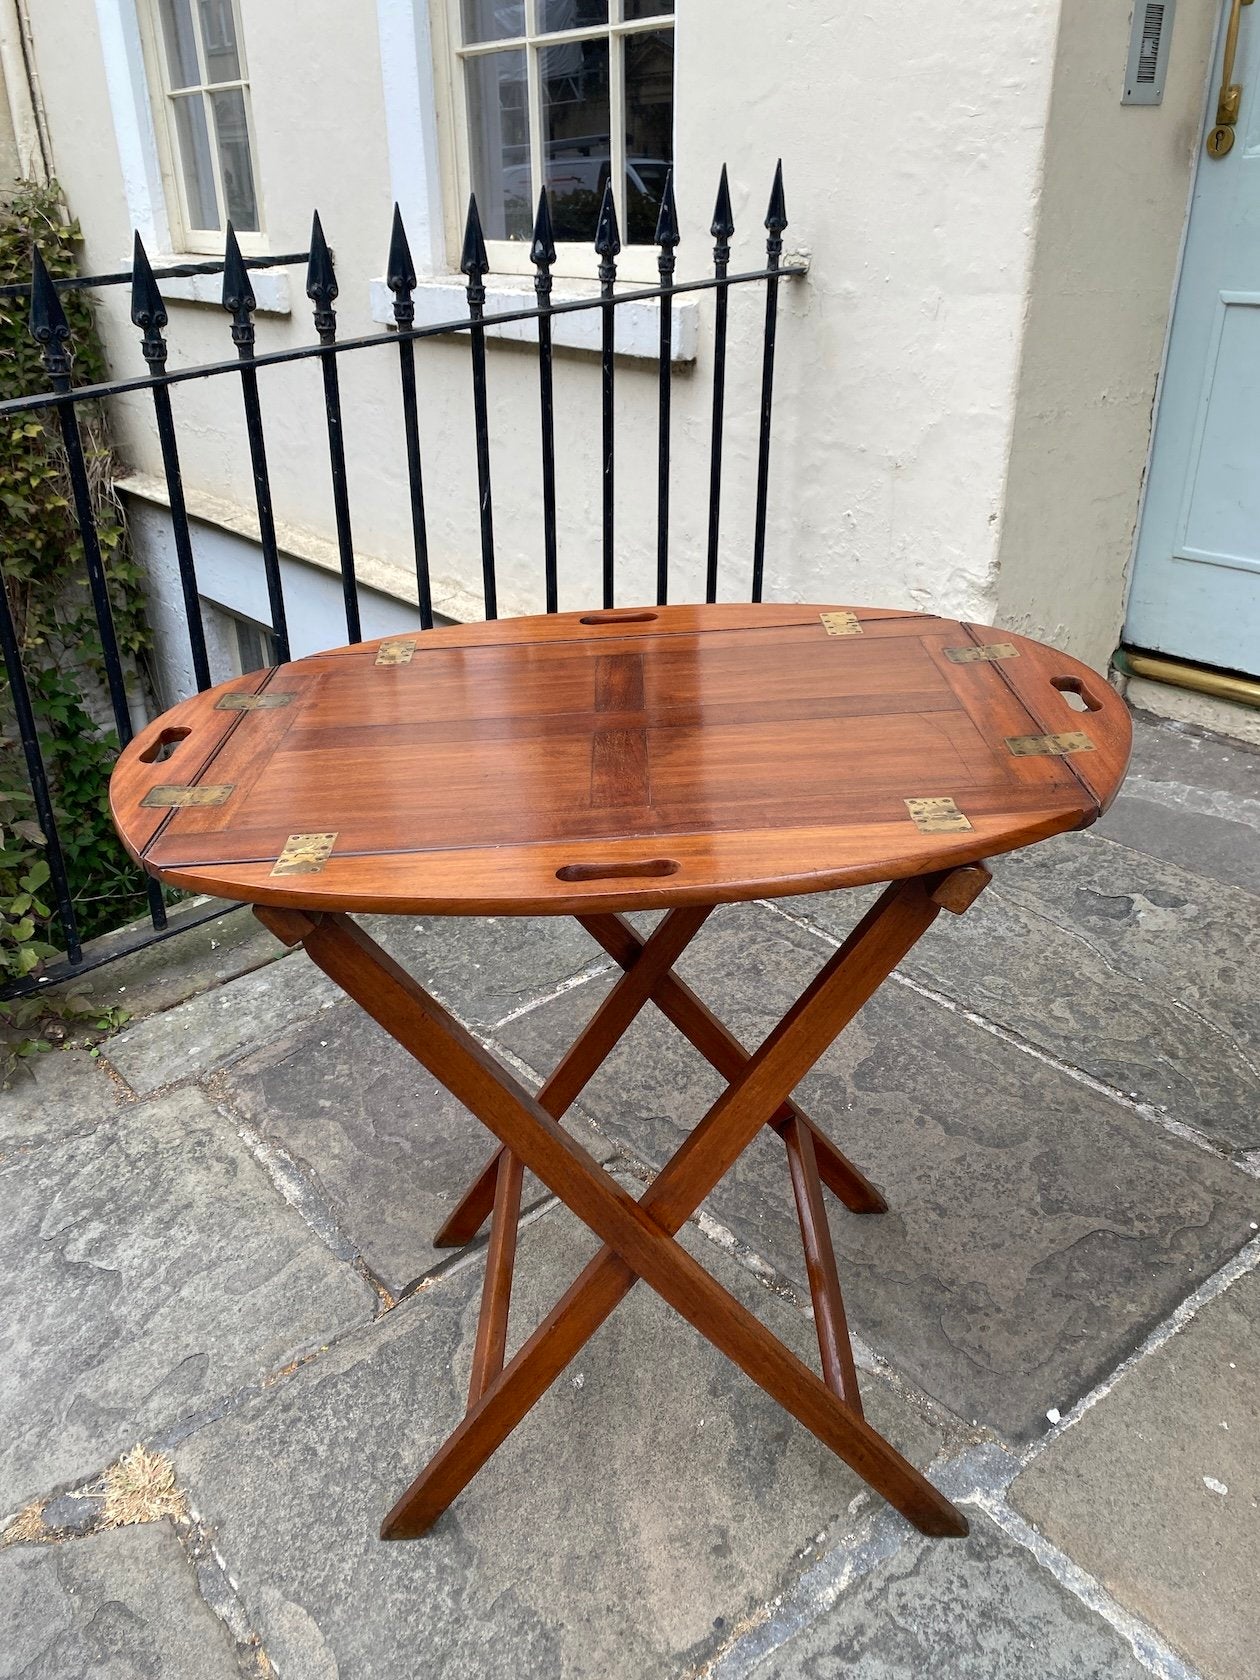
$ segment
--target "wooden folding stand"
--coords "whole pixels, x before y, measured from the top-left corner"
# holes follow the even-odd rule
[[[924,616],[761,606],[568,615],[430,632],[396,658],[397,643],[343,649],[196,697],[150,727],[124,755],[111,788],[117,822],[132,852],[164,880],[245,898],[280,940],[297,945],[488,1128],[500,1145],[436,1235],[439,1245],[463,1245],[492,1222],[466,1416],[384,1519],[384,1539],[424,1534],[640,1278],[927,1535],[965,1535],[961,1513],[865,1421],[822,1193],[824,1183],[856,1214],[884,1212],[885,1199],[791,1098],[791,1092],[942,911],[964,912],[990,880],[983,856],[1094,820],[1120,781],[1129,744],[1123,705],[1083,667],[1021,638],[986,643],[984,631]],[[356,923],[349,912],[573,914],[623,973],[535,1097]],[[873,880],[892,882],[754,1053],[748,1052],[673,970],[717,903]],[[799,1220],[820,1351],[821,1381],[675,1241],[678,1232],[766,1124],[783,1137]],[[650,1000],[729,1083],[637,1202],[558,1122]],[[605,1245],[510,1361],[505,1351],[523,1171],[530,1169]],[[1089,733],[1050,731],[1069,691],[1092,713]],[[646,939],[618,912],[643,907],[668,911]],[[815,774],[820,746],[837,760],[832,775]]]

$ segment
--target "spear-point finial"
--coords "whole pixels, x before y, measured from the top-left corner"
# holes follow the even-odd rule
[[[732,237],[735,230],[730,196],[727,166],[723,162],[710,232],[713,238],[718,241],[724,243]]]
[[[484,277],[489,267],[488,258],[475,194],[470,194],[464,239],[459,270],[467,276],[467,292],[470,309],[479,311],[485,300]]]
[[[607,182],[605,187],[598,218],[594,244],[595,252],[607,261],[614,259],[621,249],[618,221],[611,183]]]
[[[782,159],[777,162],[769,205],[764,225],[772,235],[780,235],[788,225],[783,182]]]
[[[415,268],[399,206],[395,202],[386,270],[386,284],[394,294],[394,315],[398,326],[409,327],[414,320],[414,307],[412,295],[417,279]]]
[[[224,308],[233,315],[232,337],[242,357],[250,353],[255,337],[252,315],[257,303],[232,224],[229,219],[226,231],[222,302]]]
[[[553,226],[547,190],[545,186],[540,189],[537,212],[533,230],[530,257],[531,262],[538,267],[548,267],[556,261],[556,253]]]
[[[306,288],[307,297],[314,303],[314,324],[321,343],[331,343],[335,339],[336,315],[332,306],[339,292],[332,259],[322,227],[318,211],[314,211],[311,231]]]
[[[131,320],[142,332],[141,349],[146,361],[152,368],[159,369],[165,365],[167,350],[161,331],[168,324],[168,314],[138,230],[134,235],[131,307]]]
[[[654,241],[664,251],[672,251],[680,242],[677,214],[673,183],[673,173],[671,168],[667,173],[665,185],[661,200],[655,232]]]
[[[32,335],[40,346],[45,369],[54,380],[68,378],[72,362],[69,325],[58,294],[38,246],[32,249],[32,280],[29,325]]]

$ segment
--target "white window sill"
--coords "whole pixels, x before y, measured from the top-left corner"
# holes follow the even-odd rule
[[[158,287],[165,301],[184,301],[222,307],[223,279],[221,274],[199,274],[157,279]],[[248,273],[256,301],[256,312],[264,314],[287,315],[291,313],[291,296],[289,276],[286,272],[250,269]],[[163,253],[149,257],[154,270],[185,263],[213,260],[208,256]]]
[[[615,311],[615,352],[620,356],[656,360],[659,349],[659,305],[655,299],[620,304]],[[467,319],[467,295],[464,281],[456,276],[419,279],[413,294],[416,327],[429,327]],[[551,337],[555,346],[598,352],[601,347],[601,318],[598,309],[554,316]],[[699,304],[694,296],[672,299],[672,362],[689,363],[696,359],[699,334]],[[531,278],[496,276],[486,289],[485,314],[535,307],[536,299]],[[394,325],[393,296],[383,279],[370,281],[371,319],[384,325]],[[533,319],[487,326],[486,336],[536,344],[538,327]],[[553,304],[599,297],[598,284],[574,280],[557,280],[552,293]]]

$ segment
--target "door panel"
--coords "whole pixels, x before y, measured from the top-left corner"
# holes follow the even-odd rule
[[[1235,145],[1223,159],[1201,155],[1159,406],[1148,487],[1125,629],[1128,643],[1260,676],[1260,4],[1243,7],[1234,79],[1244,87]],[[1214,121],[1223,42],[1219,44],[1209,119]]]

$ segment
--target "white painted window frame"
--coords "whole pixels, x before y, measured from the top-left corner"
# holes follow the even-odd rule
[[[453,249],[458,250],[462,238],[464,214],[471,188],[470,145],[464,64],[469,59],[507,50],[525,50],[529,106],[531,174],[531,203],[536,204],[542,183],[543,134],[539,52],[546,47],[605,38],[609,43],[611,172],[624,247],[617,261],[619,278],[650,284],[657,279],[655,247],[626,243],[625,180],[624,46],[626,36],[668,29],[676,35],[677,13],[624,22],[622,0],[608,0],[609,22],[560,32],[542,33],[536,27],[538,0],[524,0],[526,27],[524,36],[464,45],[459,0],[433,0],[432,11],[436,93],[443,122],[443,173],[447,182],[448,234]],[[492,271],[504,274],[533,274],[528,241],[486,240]],[[576,243],[562,243],[557,246],[556,276],[594,279],[599,260],[591,247]]]

